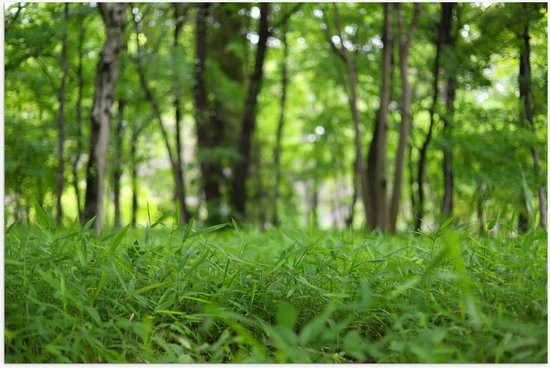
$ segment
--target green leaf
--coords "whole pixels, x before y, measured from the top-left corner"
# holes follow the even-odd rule
[[[298,316],[298,312],[296,310],[294,306],[284,301],[280,301],[277,306],[276,319],[277,325],[284,326],[292,330],[295,326],[297,321]]]

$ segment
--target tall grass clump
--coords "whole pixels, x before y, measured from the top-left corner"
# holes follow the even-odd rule
[[[466,230],[441,229],[433,234],[391,236],[354,231],[327,231],[286,228],[263,231],[222,225],[198,229],[191,223],[179,229],[159,221],[141,230],[128,228],[95,235],[88,225],[57,229],[46,212],[39,211],[36,223],[10,226],[5,235],[5,356],[8,363],[192,363],[196,362],[287,363],[413,362],[422,363],[547,362],[547,234],[534,231],[522,236],[471,236]]]

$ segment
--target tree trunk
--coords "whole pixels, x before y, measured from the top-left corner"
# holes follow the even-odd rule
[[[237,217],[241,219],[245,218],[246,214],[245,210],[247,194],[246,185],[246,180],[248,177],[251,160],[251,143],[256,126],[257,100],[261,87],[264,61],[267,49],[267,41],[269,34],[269,25],[268,23],[269,3],[262,3],[260,8],[259,39],[256,50],[255,65],[254,71],[250,78],[244,109],[242,128],[239,139],[238,148],[240,158],[234,165],[231,197],[233,209]]]
[[[288,45],[286,35],[287,29],[285,25],[282,30],[281,40],[283,51],[283,57],[281,65],[281,88],[280,111],[276,135],[276,142],[274,150],[274,160],[275,180],[274,187],[273,210],[273,215],[272,222],[274,226],[278,226],[279,222],[277,205],[280,194],[280,182],[281,174],[280,161],[282,141],[282,137],[285,120],[288,76],[287,64],[288,54]]]
[[[387,191],[387,141],[388,119],[388,108],[390,100],[390,94],[393,40],[392,25],[391,19],[392,15],[393,4],[387,2],[384,6],[383,52],[382,69],[381,100],[373,136],[369,153],[367,173],[370,189],[369,203],[372,209],[368,212],[371,216],[367,220],[367,224],[370,229],[388,230],[389,217]]]
[[[176,156],[173,151],[169,140],[168,133],[164,124],[161,111],[160,106],[147,81],[144,68],[141,57],[141,47],[138,36],[136,39],[136,55],[135,60],[141,87],[143,90],[147,99],[151,105],[155,117],[159,123],[162,137],[168,154],[175,185],[175,192],[177,200],[179,204],[179,214],[180,224],[185,224],[188,220],[186,211],[185,198],[185,186],[184,186],[182,169],[177,160]],[[139,20],[134,16],[134,26],[135,24],[136,35],[140,35],[140,24],[143,18]]]
[[[131,221],[132,227],[135,227],[136,225],[138,206],[138,201],[137,190],[138,192],[137,183],[137,154],[136,149],[138,141],[140,130],[138,130],[133,132],[131,139],[130,146],[131,175],[132,197],[132,214]]]
[[[360,193],[366,217],[370,217],[368,213],[370,209],[367,199],[367,194],[369,190],[368,182],[363,163],[363,152],[361,138],[361,124],[359,112],[357,106],[357,79],[353,60],[347,51],[338,48],[332,40],[328,27],[325,30],[326,36],[335,54],[341,58],[345,65],[348,78],[349,86],[348,101],[352,115],[354,126],[355,160],[355,174],[359,180]],[[337,5],[334,3],[335,21],[339,38],[343,43],[343,37],[342,28]],[[353,207],[355,204],[357,189],[354,194],[353,203]],[[349,220],[353,221],[352,216]]]
[[[421,229],[424,213],[423,214],[424,200],[424,190],[423,186],[428,147],[431,141],[435,119],[435,111],[439,93],[439,83],[440,63],[442,48],[449,43],[453,8],[455,4],[451,3],[441,3],[441,17],[438,29],[438,37],[436,45],[436,53],[434,62],[433,79],[433,93],[432,105],[429,112],[430,118],[430,123],[428,131],[423,144],[420,149],[417,173],[417,179],[418,189],[416,215],[416,222],[415,227],[417,231]]]
[[[443,162],[444,184],[444,191],[442,209],[442,213],[444,217],[448,217],[452,216],[454,204],[453,203],[454,178],[452,164],[452,124],[454,112],[454,104],[457,86],[457,81],[455,76],[456,70],[446,70],[445,107],[445,113],[442,118],[443,122],[443,136],[445,139],[445,144],[443,152],[444,159]],[[449,35],[448,46],[454,50],[457,37],[457,32],[450,32],[449,28]],[[449,5],[456,7],[457,18],[458,16],[458,4],[452,3]],[[458,26],[455,28],[458,30]]]
[[[183,224],[185,220],[188,220],[191,216],[186,203],[186,197],[185,176],[183,154],[183,146],[181,134],[182,113],[181,102],[181,91],[177,82],[174,86],[174,104],[176,129],[176,152],[178,175],[177,181],[180,187],[175,199],[179,201],[180,220],[180,224]],[[190,4],[173,3],[175,22],[175,27],[173,45],[175,51],[179,46],[179,37],[187,14],[190,8]]]
[[[83,23],[83,19],[80,19],[79,24],[78,53],[77,80],[77,85],[76,117],[75,121],[77,130],[76,139],[76,150],[72,164],[72,183],[75,193],[77,210],[79,221],[83,222],[83,217],[81,201],[81,195],[78,184],[79,182],[78,168],[82,152],[82,102],[84,85],[83,70],[83,46],[85,30]]]
[[[400,202],[404,169],[405,151],[409,141],[411,118],[411,89],[408,78],[408,57],[411,44],[413,39],[417,21],[420,11],[420,4],[415,4],[414,14],[408,28],[407,35],[404,34],[403,27],[403,16],[400,4],[397,3],[399,28],[399,62],[401,86],[402,91],[401,98],[401,120],[399,140],[396,156],[394,180],[389,215],[389,230],[395,233],[398,212]]]
[[[127,3],[98,3],[99,9],[106,26],[106,41],[98,64],[91,121],[90,146],[89,159],[87,167],[87,176],[86,199],[84,214],[84,222],[95,216],[94,227],[97,233],[102,229],[103,211],[104,178],[111,112],[114,96],[116,83],[118,75],[119,57],[123,48],[125,19]]]
[[[65,132],[64,114],[65,108],[65,87],[68,70],[67,59],[67,32],[65,29],[62,41],[61,59],[62,69],[62,75],[58,97],[59,107],[57,119],[58,141],[58,167],[56,185],[56,221],[57,225],[61,224],[63,215],[62,204],[62,195],[64,183],[64,154]],[[69,10],[69,4],[65,2],[64,11],[64,23],[67,28],[68,26]]]
[[[523,43],[520,55],[519,86],[520,94],[520,99],[523,103],[524,107],[521,116],[522,123],[535,135],[536,131],[534,120],[533,102],[531,86],[530,46],[529,24],[527,16],[526,17],[522,37]],[[539,225],[541,228],[546,229],[547,223],[547,215],[545,186],[538,185],[537,189],[539,206],[539,212],[540,216]],[[540,179],[541,168],[539,152],[533,144],[530,148],[534,164],[534,175],[537,181]],[[526,15],[528,13],[528,4],[522,4]],[[522,227],[526,227],[524,224]]]
[[[197,133],[197,142],[199,153],[202,150],[207,153],[215,147],[214,142],[214,133],[211,128],[212,117],[209,110],[208,96],[208,92],[206,88],[206,70],[207,28],[206,23],[209,12],[210,3],[200,3],[198,7],[196,18],[195,33],[196,38],[195,47],[195,84],[193,88],[193,92],[195,103],[195,117]],[[206,223],[210,225],[220,223],[221,219],[220,211],[221,199],[220,183],[222,176],[221,168],[217,161],[208,154],[200,160],[200,165],[202,176],[202,181],[206,204],[208,217]]]
[[[122,174],[122,152],[123,130],[124,112],[125,102],[122,98],[118,102],[118,109],[119,117],[115,129],[115,138],[114,136],[115,146],[113,175],[114,189],[114,224],[118,229],[121,225],[120,204],[120,182]]]

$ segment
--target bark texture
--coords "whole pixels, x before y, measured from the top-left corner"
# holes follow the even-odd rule
[[[92,112],[91,123],[89,160],[87,167],[87,181],[83,221],[87,221],[95,216],[94,227],[97,232],[101,231],[103,224],[103,203],[106,156],[109,134],[109,128],[116,84],[118,76],[120,55],[124,42],[123,33],[126,23],[126,15],[127,3],[97,3],[106,27],[106,40],[98,63]]]
[[[368,229],[374,229],[387,230],[389,221],[387,185],[387,141],[388,119],[388,110],[390,97],[393,39],[392,23],[391,19],[392,15],[393,4],[387,2],[384,6],[384,16],[383,35],[382,78],[380,98],[381,98],[374,131],[369,151],[367,173],[369,186],[368,197],[367,223]]]

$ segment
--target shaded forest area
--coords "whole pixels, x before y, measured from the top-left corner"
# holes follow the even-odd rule
[[[460,223],[494,231],[503,226],[523,232],[534,226],[546,227],[547,43],[545,3],[444,3],[440,4],[312,3],[210,4],[20,3],[7,6],[5,18],[5,75],[6,211],[8,224],[34,217],[34,201],[56,215],[57,224],[68,224],[78,218],[83,224],[95,216],[96,229],[142,223],[150,217],[170,216],[183,225],[192,218],[211,225],[235,219],[264,227],[287,223],[328,228],[365,227],[387,231],[431,229],[452,216]]]
[[[540,363],[548,362],[547,113],[547,4],[543,3],[101,3],[17,3],[5,6],[5,227],[4,268],[5,358],[7,363]]]

